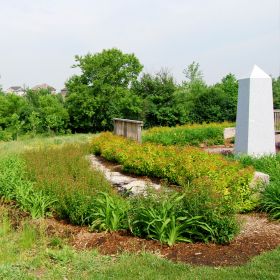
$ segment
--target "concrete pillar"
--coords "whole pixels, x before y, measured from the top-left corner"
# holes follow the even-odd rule
[[[236,125],[235,154],[246,154],[256,156],[275,154],[275,138],[274,123],[273,106],[272,83],[271,77],[265,73],[262,69],[255,65],[249,77],[239,80],[237,116]]]

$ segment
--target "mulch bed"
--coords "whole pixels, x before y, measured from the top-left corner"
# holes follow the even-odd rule
[[[274,249],[280,245],[280,223],[269,221],[264,214],[255,213],[238,216],[243,225],[240,234],[228,245],[224,245],[197,243],[192,244],[186,243],[179,243],[171,247],[154,240],[147,240],[129,235],[127,232],[99,233],[90,233],[87,228],[70,225],[65,222],[52,219],[45,219],[47,232],[51,235],[55,235],[63,237],[68,237],[71,245],[80,250],[96,248],[100,253],[113,256],[123,252],[135,253],[150,252],[170,260],[188,263],[196,265],[221,266],[241,265],[247,262],[253,257],[267,251]]]

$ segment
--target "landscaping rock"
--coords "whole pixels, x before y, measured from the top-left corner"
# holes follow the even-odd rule
[[[91,154],[90,159],[93,167],[98,170],[102,172],[106,178],[112,185],[118,189],[118,191],[123,193],[135,195],[140,194],[145,194],[148,188],[153,188],[157,190],[161,187],[159,184],[156,184],[147,179],[145,179],[135,178],[127,175],[123,175],[122,173],[115,171],[113,171],[109,168],[104,165],[96,156],[92,155]]]
[[[236,133],[236,131],[235,127],[231,127],[229,128],[225,128],[224,131],[224,138],[225,140],[234,138]]]
[[[260,172],[256,171],[254,174],[254,176],[252,182],[250,183],[250,187],[253,188],[255,188],[261,185],[262,186],[264,187],[269,184],[270,180],[270,176],[267,174]]]

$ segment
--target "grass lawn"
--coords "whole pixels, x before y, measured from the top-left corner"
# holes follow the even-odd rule
[[[80,251],[76,250],[67,244],[67,240],[56,237],[47,236],[43,227],[37,226],[28,218],[24,218],[24,222],[20,217],[10,219],[7,214],[7,206],[0,205],[0,279],[251,279],[280,279],[280,248],[270,252],[265,253],[255,258],[246,265],[238,267],[207,267],[203,266],[197,267],[185,264],[180,264],[165,260],[159,256],[149,254],[144,252],[138,255],[132,254],[121,254],[117,256],[103,256],[94,250]],[[60,145],[66,143],[87,143],[93,135],[79,135],[44,138],[23,139],[18,141],[0,143],[0,156],[8,155],[21,152],[35,148],[41,148]],[[17,219],[21,220],[19,227],[13,227],[12,223]]]
[[[246,265],[238,267],[196,267],[184,264],[174,263],[144,252],[138,255],[124,254],[116,256],[108,256],[100,255],[96,250],[77,251],[66,244],[66,241],[57,237],[49,237],[45,235],[44,228],[37,225],[36,228],[28,219],[16,230],[11,228],[7,215],[3,214],[5,207],[0,208],[2,218],[0,230],[0,279],[279,279],[280,273],[280,248],[271,252],[265,253],[255,258]]]

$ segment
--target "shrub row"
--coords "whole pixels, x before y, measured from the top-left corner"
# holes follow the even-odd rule
[[[223,134],[224,128],[233,126],[233,123],[224,123],[198,124],[177,126],[175,127],[155,127],[144,131],[143,136],[143,142],[151,142],[160,144],[165,145],[186,145],[197,146],[203,144],[208,146],[215,145],[224,144],[224,138]]]
[[[166,179],[169,183],[178,185],[183,187],[192,184],[200,188],[212,188],[218,194],[222,195],[226,204],[238,211],[247,210],[253,207],[251,199],[252,191],[249,185],[252,179],[253,173],[253,169],[249,167],[243,168],[241,164],[237,162],[229,161],[221,156],[206,153],[197,148],[193,147],[164,146],[150,143],[140,144],[122,137],[116,136],[110,133],[103,133],[98,137],[94,138],[92,142],[92,150],[96,155],[100,155],[110,161],[114,161],[122,164],[124,171],[140,175],[144,175]]]

